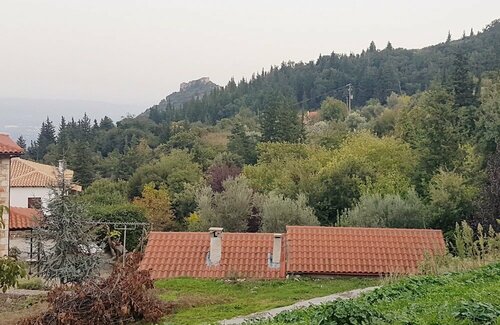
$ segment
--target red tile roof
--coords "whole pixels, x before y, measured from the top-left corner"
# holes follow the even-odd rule
[[[10,138],[8,134],[2,133],[0,133],[0,155],[8,155],[17,156],[22,154],[23,153],[23,149],[19,146]]]
[[[11,207],[10,206],[9,229],[12,230],[20,230],[33,229],[36,225],[36,219],[40,217],[40,212],[37,210],[29,208]]]
[[[50,165],[43,164],[19,158],[13,158],[11,161],[11,187],[52,187],[57,185],[58,169],[57,167]],[[66,181],[71,182],[74,174],[72,170],[66,168],[64,178],[65,176]],[[80,192],[81,190],[81,186],[75,184],[71,184],[71,189]]]
[[[219,266],[207,266],[207,259],[210,243],[209,233],[191,232],[151,232],[140,269],[151,269],[153,279],[176,277],[221,278],[235,276],[253,278],[281,278],[288,274],[361,275],[376,275],[394,273],[416,273],[420,262],[424,259],[425,254],[445,253],[445,245],[441,230],[370,228],[288,226],[287,231],[282,240],[281,264],[279,269],[269,267],[269,260],[273,247],[274,235],[265,233],[222,233],[222,258]]]
[[[424,259],[425,253],[445,253],[445,244],[441,230],[411,229],[363,228],[336,227],[288,226],[286,236],[287,244],[287,273],[308,274],[338,274],[361,275],[373,275],[395,273],[416,273],[420,262]]]
[[[257,278],[267,279],[284,277],[284,262],[280,263],[282,268],[270,267],[269,261],[273,248],[274,235],[266,233],[222,233],[222,254],[220,263],[216,266],[207,266],[207,255],[209,251],[210,239],[208,232],[150,232],[148,242],[140,268],[151,270],[151,275],[153,279],[176,277],[219,278],[234,277]]]

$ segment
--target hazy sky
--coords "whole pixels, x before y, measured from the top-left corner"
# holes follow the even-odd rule
[[[454,38],[459,38],[465,28],[468,34],[471,27],[476,31],[500,16],[500,1],[425,0],[317,1],[261,1],[257,0],[239,1],[103,0],[0,0],[0,97],[93,100],[149,107],[171,92],[178,90],[179,83],[208,75],[216,83],[223,85],[233,76],[237,79],[286,60],[306,61],[331,52],[360,52],[373,39],[378,47],[384,47],[389,39],[395,47],[417,48],[444,41],[449,29]]]

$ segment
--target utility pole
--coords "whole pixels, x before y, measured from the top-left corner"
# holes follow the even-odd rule
[[[350,83],[346,86],[348,86],[348,114],[350,114],[351,110],[352,101],[353,97],[352,92],[352,84]]]

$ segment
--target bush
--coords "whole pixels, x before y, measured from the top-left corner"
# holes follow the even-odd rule
[[[114,222],[147,222],[147,220],[142,209],[132,204],[122,204],[120,205],[101,206],[91,207],[90,211],[92,218],[97,221]],[[126,248],[130,251],[138,246],[143,229],[139,228],[135,230],[127,230],[127,239]]]
[[[480,324],[485,325],[496,324],[496,322],[500,317],[500,308],[491,304],[473,301],[463,301],[457,311],[454,315],[457,319],[462,320],[469,320],[475,324]]]
[[[0,285],[2,292],[6,292],[10,287],[14,287],[18,283],[18,279],[26,276],[26,272],[24,264],[11,257],[5,256],[0,258]]]
[[[105,279],[92,280],[82,284],[70,287],[66,286],[59,286],[50,291],[47,298],[49,305],[48,310],[42,314],[24,320],[20,324],[29,325],[58,324],[62,325],[111,324],[122,324],[143,320],[154,323],[160,320],[162,316],[171,310],[171,306],[164,303],[150,293],[149,289],[154,287],[148,271],[141,271],[137,269],[141,258],[140,254],[136,253],[128,256],[125,266],[117,265],[110,276]]]
[[[391,194],[383,196],[379,194],[367,194],[362,196],[356,206],[345,211],[341,218],[341,224],[348,226],[371,227],[408,228],[424,228],[425,224],[424,220],[426,213],[426,207],[420,200],[414,190],[410,191],[405,197],[395,194]]]
[[[17,288],[21,289],[32,290],[44,290],[46,287],[42,279],[38,277],[30,277],[32,278],[21,279],[18,281]]]

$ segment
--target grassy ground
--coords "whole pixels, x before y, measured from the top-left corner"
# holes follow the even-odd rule
[[[373,286],[379,283],[379,279],[361,278],[309,279],[297,279],[266,281],[254,281],[250,280],[242,281],[208,280],[180,278],[157,281],[155,285],[161,298],[166,301],[173,301],[175,305],[175,313],[167,317],[165,324],[205,324],[216,321],[292,304],[298,301],[364,287]]]
[[[278,315],[275,319],[260,323],[269,325],[284,324],[358,324],[362,323],[371,324],[481,324],[500,324],[500,262],[480,269],[461,273],[452,273],[439,276],[419,276],[400,280],[395,283],[384,286],[360,298],[349,301],[341,301]]]

